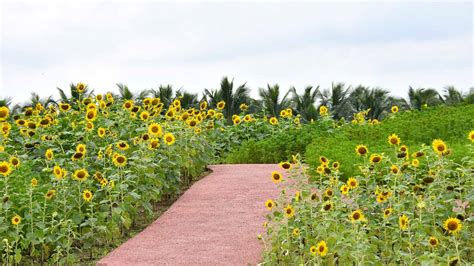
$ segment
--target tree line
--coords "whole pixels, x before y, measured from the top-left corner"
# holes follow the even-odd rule
[[[323,89],[318,86],[307,86],[299,93],[295,87],[291,87],[285,92],[278,84],[270,85],[258,89],[259,99],[253,99],[250,95],[250,90],[246,83],[236,86],[232,78],[224,77],[221,81],[219,89],[204,89],[200,97],[197,93],[191,93],[181,89],[176,90],[170,85],[161,85],[156,89],[149,89],[138,92],[132,92],[126,84],[117,83],[118,93],[114,94],[115,98],[126,100],[134,100],[139,102],[148,97],[160,98],[166,108],[176,99],[180,99],[183,108],[199,108],[199,103],[206,100],[213,109],[221,100],[226,103],[223,113],[230,123],[232,115],[242,113],[241,105],[245,104],[249,107],[245,112],[269,116],[279,117],[281,111],[290,107],[304,122],[319,118],[319,106],[323,105],[327,107],[334,119],[351,119],[355,113],[369,109],[368,118],[381,120],[389,111],[391,107],[395,105],[402,109],[415,109],[420,110],[426,106],[466,104],[474,104],[474,88],[470,88],[469,92],[464,93],[452,86],[445,87],[441,93],[432,88],[416,88],[409,87],[407,98],[391,96],[388,90],[380,88],[372,88],[361,85],[354,87],[341,83],[332,83],[331,87]],[[44,106],[56,105],[60,102],[67,102],[73,104],[81,97],[77,91],[75,84],[70,84],[69,97],[64,90],[57,88],[61,99],[54,100],[52,96],[41,98],[38,94],[33,92],[29,101],[23,104],[12,104],[12,98],[0,98],[0,106],[8,106],[13,113],[20,112],[26,108],[34,106],[39,103]],[[83,93],[82,97],[93,96],[95,92],[86,87]]]

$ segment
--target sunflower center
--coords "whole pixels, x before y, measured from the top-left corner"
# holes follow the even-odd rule
[[[357,212],[353,214],[353,218],[356,220],[358,220],[360,217],[360,213],[357,213]]]
[[[0,168],[0,173],[6,173],[8,170],[8,166],[4,165],[1,165]]]
[[[458,225],[456,222],[452,221],[451,220],[448,224],[448,229],[453,231],[457,229]]]
[[[431,240],[430,238],[430,244],[434,246],[435,245],[437,244],[437,240],[432,238]]]
[[[319,251],[322,252],[323,252],[325,248],[323,248],[325,247],[321,245],[320,247],[319,245]]]
[[[444,151],[445,150],[445,146],[441,144],[437,146],[437,150],[440,151]]]
[[[287,214],[291,214],[292,212],[292,211],[289,207],[286,211]]]
[[[118,157],[117,160],[117,162],[122,163],[124,163],[125,159],[124,157]]]

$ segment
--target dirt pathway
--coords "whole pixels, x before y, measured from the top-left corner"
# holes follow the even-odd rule
[[[278,194],[277,186],[270,180],[271,171],[278,169],[278,165],[218,165],[210,167],[214,172],[197,182],[178,199],[163,215],[143,231],[122,245],[100,261],[99,265],[221,265],[240,265],[255,264],[260,261],[263,246],[256,236],[264,230],[262,226],[266,209],[263,203],[269,198],[275,198]]]

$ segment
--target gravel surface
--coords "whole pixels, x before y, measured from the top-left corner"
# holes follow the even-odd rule
[[[196,183],[181,196],[168,210],[146,229],[125,243],[98,262],[98,265],[238,265],[257,264],[261,259],[263,246],[256,236],[264,231],[262,225],[265,220],[264,216],[267,212],[263,202],[270,198],[276,198],[279,192],[277,186],[271,180],[271,171],[279,169],[277,165],[246,165],[217,165],[209,167],[213,172]]]

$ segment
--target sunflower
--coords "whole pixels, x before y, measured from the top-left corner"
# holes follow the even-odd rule
[[[404,231],[408,229],[409,223],[409,219],[404,213],[403,215],[399,217],[399,225],[400,229]]]
[[[320,106],[319,111],[320,115],[322,116],[326,116],[328,112],[328,108],[327,107],[323,105],[324,106]]]
[[[83,198],[86,202],[90,202],[92,200],[93,194],[90,190],[84,190],[83,193]]]
[[[31,181],[31,185],[32,187],[36,187],[38,184],[38,180],[36,178],[32,178]]]
[[[323,239],[322,241],[319,241],[316,248],[317,248],[317,252],[319,256],[323,257],[326,256],[327,252],[328,252],[328,248],[326,243]]]
[[[364,221],[366,220],[365,217],[360,209],[359,210],[353,211],[350,216],[351,221],[354,223],[360,221]]]
[[[435,247],[439,244],[439,240],[436,237],[432,236],[430,238],[429,236],[428,242],[431,247]]]
[[[327,188],[324,193],[324,196],[328,197],[332,197],[334,193],[332,189],[331,188]]]
[[[320,163],[325,166],[327,166],[329,162],[329,161],[326,157],[322,156],[320,156],[319,159]]]
[[[400,143],[400,138],[395,134],[391,134],[388,138],[388,143],[391,145],[399,145]]]
[[[85,154],[86,152],[86,145],[84,144],[78,144],[76,147],[76,152],[79,152]]]
[[[155,123],[153,123],[148,126],[148,133],[153,136],[160,137],[161,137],[163,133],[162,128],[159,124]]]
[[[124,102],[122,106],[124,109],[131,110],[133,108],[134,104],[132,100],[128,100]]]
[[[324,174],[324,166],[321,165],[317,167],[316,172],[321,175]]]
[[[444,221],[444,229],[450,233],[451,234],[455,234],[459,232],[462,228],[463,225],[459,219],[451,217]]]
[[[116,143],[116,147],[122,150],[127,150],[129,148],[129,144],[127,142],[123,141],[118,141],[120,142]]]
[[[435,139],[432,143],[433,150],[440,155],[442,155],[446,153],[447,151],[447,145],[440,139]]]
[[[265,202],[265,205],[269,211],[270,210],[275,206],[275,203],[270,199]]]
[[[71,158],[72,161],[74,161],[82,159],[84,157],[84,153],[80,152],[76,152],[76,154],[75,152]]]
[[[392,106],[391,109],[392,114],[393,113],[397,113],[399,110],[398,106]]]
[[[384,219],[386,219],[392,214],[393,210],[392,208],[389,208],[385,209],[383,213]]]
[[[412,166],[414,167],[418,167],[420,163],[418,159],[413,159],[411,163]]]
[[[277,125],[278,123],[278,119],[276,117],[272,117],[269,119],[269,123],[272,125]]]
[[[150,150],[157,149],[160,145],[159,139],[155,138],[151,139],[150,138],[148,147]]]
[[[288,205],[288,206],[284,208],[284,212],[285,214],[288,218],[292,218],[293,217],[295,212],[292,206],[290,205]]]
[[[251,115],[248,114],[244,116],[243,120],[246,122],[247,122],[247,123],[252,121],[252,119]]]
[[[46,194],[45,195],[45,199],[49,200],[53,198],[55,196],[56,190],[48,190]]]
[[[345,184],[340,187],[341,192],[343,195],[347,195],[349,191],[349,186]]]
[[[236,125],[240,124],[241,122],[241,118],[238,116],[236,116],[233,120],[233,124]]]
[[[294,237],[298,237],[300,234],[300,230],[298,228],[294,228],[292,232],[292,233]]]
[[[340,163],[338,161],[334,161],[336,162],[333,162],[332,167],[335,169],[339,169]]]
[[[208,103],[206,101],[202,101],[204,102],[201,102],[199,106],[200,106],[200,110],[206,110],[208,106]]]
[[[113,160],[114,165],[118,167],[122,167],[126,165],[127,163],[127,158],[123,155],[115,153],[112,160]]]
[[[288,170],[290,169],[292,165],[287,161],[285,162],[280,162],[279,166],[283,169]]]
[[[87,86],[85,86],[87,85],[81,82],[79,82],[78,84],[77,82],[76,88],[77,92],[82,93],[84,92]]]
[[[88,171],[85,169],[77,169],[79,170],[75,170],[74,175],[73,174],[75,180],[82,182],[86,180],[89,175]]]
[[[348,185],[350,189],[353,189],[358,187],[358,182],[356,178],[352,177],[347,180],[347,185]]]
[[[104,137],[106,133],[106,129],[101,127],[99,127],[97,133],[98,131],[98,135],[101,139],[102,138]]]
[[[398,166],[394,165],[393,164],[390,168],[390,171],[394,174],[398,174],[399,173],[399,169]]]
[[[239,108],[243,111],[247,111],[248,109],[248,105],[244,103],[240,104]]]
[[[95,121],[97,118],[97,113],[98,113],[96,109],[89,109],[86,113],[86,120],[90,122]]]
[[[322,210],[327,211],[331,210],[333,207],[334,206],[332,202],[328,201],[326,201],[323,205],[323,206]]]
[[[310,252],[312,255],[316,255],[317,254],[317,250],[316,246],[311,246],[310,248]]]
[[[194,128],[198,123],[198,121],[194,119],[190,119],[186,121],[188,125],[190,128]]]
[[[9,111],[8,107],[4,106],[3,106],[1,107],[0,108],[0,121],[6,121],[9,116],[10,111]]]
[[[282,180],[282,176],[279,172],[275,171],[274,171],[271,173],[271,177],[274,183],[278,183]]]
[[[474,130],[471,130],[468,134],[468,139],[472,141],[470,142],[474,142]]]
[[[53,149],[47,149],[45,153],[45,156],[47,160],[52,160],[54,156],[54,154],[52,150]]]
[[[61,167],[57,165],[55,167],[54,165],[53,172],[53,173],[57,179],[61,179],[63,177],[62,172],[63,174]]]
[[[10,159],[10,164],[15,167],[18,168],[20,165],[20,161],[17,157],[13,156]]]
[[[368,148],[364,145],[357,145],[357,147],[355,149],[356,152],[359,156],[363,156],[367,154],[368,152]]]
[[[416,158],[423,157],[424,156],[424,152],[420,151],[414,153],[413,152],[412,157]]]
[[[221,101],[217,103],[217,109],[221,110],[224,109],[225,105],[225,102],[223,101]]]
[[[2,161],[4,162],[0,162],[0,174],[4,176],[4,177],[9,175],[10,174],[12,170],[10,164],[8,162]]]
[[[376,163],[380,163],[382,160],[382,156],[378,154],[372,154],[370,157],[370,159],[371,163],[375,164]]]
[[[13,225],[17,225],[21,223],[21,217],[18,215],[16,215],[12,217],[11,222]]]
[[[172,133],[168,133],[166,134],[165,134],[163,139],[165,143],[165,144],[169,145],[169,146],[174,144],[176,139],[174,135]]]

